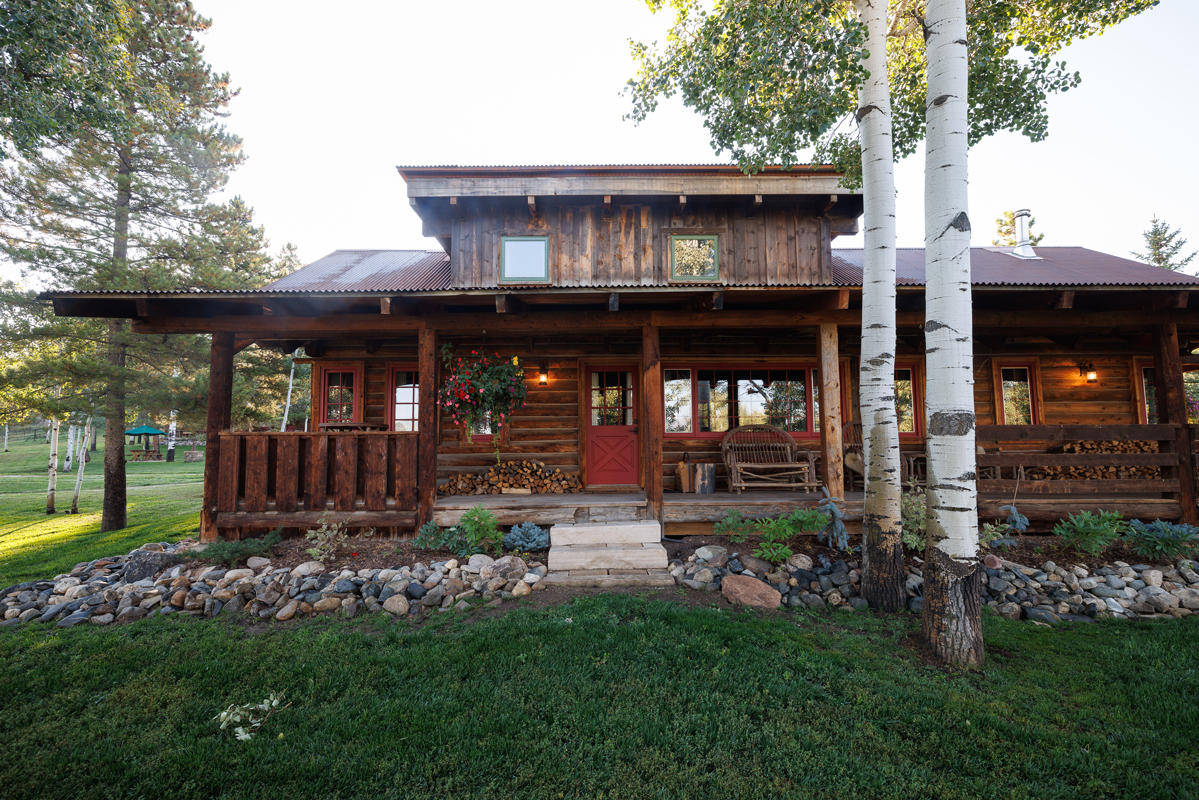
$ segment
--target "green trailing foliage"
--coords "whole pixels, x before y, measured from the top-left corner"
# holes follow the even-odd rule
[[[281,541],[281,531],[277,529],[270,531],[262,537],[244,539],[236,541],[219,541],[209,544],[204,550],[202,556],[204,560],[224,565],[232,569],[244,564],[251,557],[257,556],[270,558],[273,546]]]
[[[550,544],[549,532],[532,522],[526,522],[513,526],[503,539],[503,546],[508,549],[527,553],[547,549]]]
[[[1127,526],[1119,512],[1109,511],[1099,511],[1094,514],[1084,511],[1077,514],[1071,514],[1054,527],[1054,534],[1058,536],[1065,547],[1096,556],[1116,541]]]
[[[902,538],[903,546],[911,550],[922,551],[926,548],[927,540],[927,497],[924,487],[918,486],[914,480],[910,484],[907,492],[903,492],[900,497]]]
[[[1139,556],[1150,559],[1171,560],[1192,554],[1199,545],[1199,527],[1159,520],[1149,524],[1137,520],[1130,521],[1123,534],[1123,542]]]

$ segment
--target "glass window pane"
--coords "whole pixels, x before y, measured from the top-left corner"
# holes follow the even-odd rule
[[[1031,425],[1033,421],[1031,411],[1031,400],[1029,370],[1023,367],[1001,368],[1001,389],[1004,408],[1004,423],[1010,425]]]
[[[819,377],[819,370],[812,369],[811,376],[812,412],[811,411],[812,425],[812,430],[817,433],[821,431],[820,416],[820,393],[821,389]],[[833,424],[840,424],[834,419]],[[804,423],[806,428],[806,419]]]
[[[503,239],[502,270],[504,280],[512,280],[523,279],[544,281],[548,278],[547,267],[548,240],[539,238],[518,238],[516,239]]]
[[[697,370],[698,423],[700,432],[724,432],[729,430],[730,395],[729,389],[732,376],[730,371]]]
[[[767,422],[766,415],[766,387],[765,372],[739,370],[734,373],[738,425],[764,424]]]
[[[671,433],[692,432],[692,391],[690,370],[664,370],[665,394],[665,431]]]
[[[898,423],[898,429],[900,433],[916,433],[915,418],[912,369],[897,369],[895,373],[895,398]]]
[[[804,371],[796,370],[788,371],[772,370],[766,396],[765,411],[769,423],[788,431],[806,431],[806,398],[804,376]]]
[[[1144,390],[1146,419],[1148,424],[1158,424],[1159,418],[1157,410],[1155,374],[1153,367],[1142,367],[1142,377]]]
[[[718,277],[717,237],[688,237],[674,236],[672,240],[672,277],[679,279],[714,279]]]

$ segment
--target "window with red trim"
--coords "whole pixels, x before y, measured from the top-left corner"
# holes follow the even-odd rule
[[[322,422],[330,423],[343,422],[357,422],[357,394],[361,389],[357,372],[351,369],[325,369],[322,376]]]
[[[1004,425],[1030,425],[1041,424],[1041,414],[1037,389],[1037,372],[1035,362],[997,362],[995,367],[999,380],[999,397],[1001,405],[1000,411]]]
[[[417,369],[406,366],[393,366],[390,371],[391,377],[391,430],[401,432],[414,432],[419,430],[419,378]]]
[[[750,368],[696,366],[664,369],[665,433],[672,436],[718,437],[739,426],[753,424],[774,424],[798,437],[819,435],[819,370],[813,366],[754,367]]]
[[[904,437],[919,437],[922,431],[922,398],[916,363],[897,363],[895,371],[895,396],[899,436]]]

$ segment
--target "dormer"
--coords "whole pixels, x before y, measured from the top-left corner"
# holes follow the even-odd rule
[[[544,289],[548,287],[596,287],[796,286],[830,284],[831,240],[838,235],[855,233],[862,208],[861,193],[839,187],[840,175],[828,167],[771,168],[749,177],[732,165],[691,166],[400,167],[411,206],[421,217],[425,235],[437,238],[450,257],[452,289]]]

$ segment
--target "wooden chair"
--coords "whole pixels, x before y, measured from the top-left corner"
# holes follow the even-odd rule
[[[842,436],[844,457],[843,463],[846,481],[845,486],[846,490],[852,490],[855,482],[864,490],[864,479],[865,467],[862,424],[857,421],[850,421],[843,426]]]
[[[721,450],[727,470],[730,490],[739,494],[746,488],[813,490],[818,488],[815,469],[810,452],[797,446],[791,436],[780,428],[770,425],[746,425],[732,430],[723,438]]]

